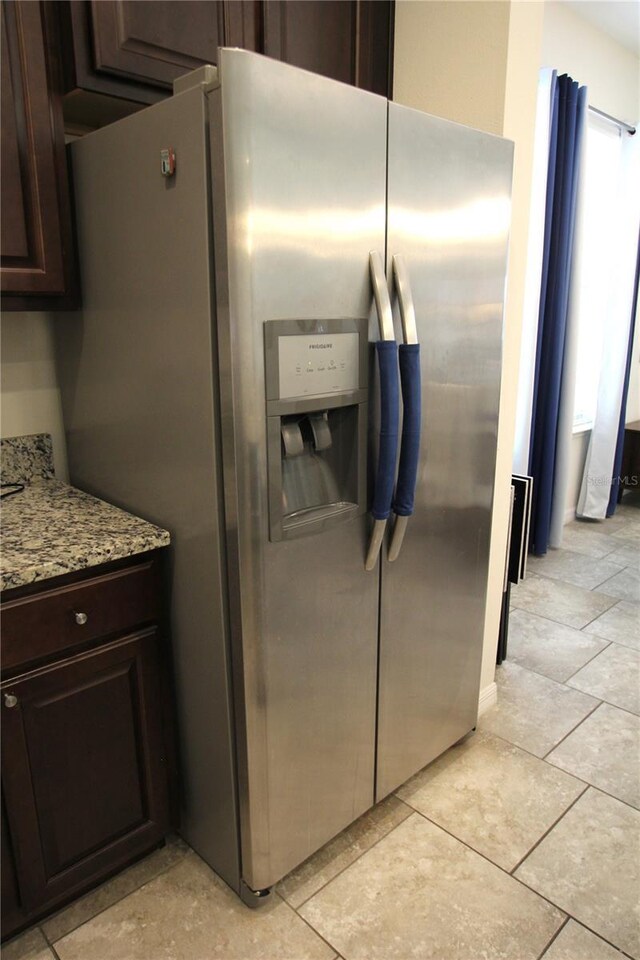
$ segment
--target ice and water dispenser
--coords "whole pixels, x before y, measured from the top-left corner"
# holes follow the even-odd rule
[[[331,320],[272,320],[264,324],[267,422],[270,540],[277,541],[312,534],[366,512],[367,366],[367,319],[335,319]]]

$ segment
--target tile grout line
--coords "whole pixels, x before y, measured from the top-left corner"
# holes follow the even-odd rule
[[[565,774],[580,783],[599,791],[608,797],[621,803],[638,812],[639,808],[635,806],[631,803],[610,792],[602,787],[595,784],[581,776],[555,764],[548,759],[550,755],[563,741],[559,741],[544,757],[540,757],[518,744],[515,744],[498,733],[486,731],[493,737],[499,739],[506,744],[521,751],[531,758],[547,764],[554,770]],[[571,733],[575,733],[578,728],[588,717],[593,715],[600,706],[613,706],[603,701],[586,717],[585,717]],[[637,715],[627,711],[622,711],[637,719]],[[614,709],[623,709],[615,707]]]
[[[577,925],[581,926],[615,950],[620,953],[621,957],[628,958],[628,960],[638,960],[626,952],[612,941],[607,939],[602,933],[591,927],[583,920],[572,914],[551,901],[530,885],[516,877],[513,878],[518,880],[524,887],[543,899],[559,910],[567,915],[567,919],[573,920]]]
[[[586,627],[589,626],[597,620],[606,613],[610,612],[611,610],[621,602],[622,598],[615,598],[613,603],[603,611],[595,617],[587,622],[580,630],[582,631],[586,630]]]
[[[609,611],[614,606],[623,598],[613,598],[607,595],[606,599],[612,600],[611,604],[582,626],[578,627],[561,620],[555,619],[553,617],[540,614],[533,610],[518,606],[517,596],[511,605],[511,609],[514,609],[537,616],[540,616],[549,621],[555,624],[577,630],[579,632],[583,631],[589,625]],[[546,577],[540,577],[548,582],[571,587],[577,589],[583,589],[567,582]],[[585,590],[586,593],[591,593],[592,591]],[[606,597],[603,593],[601,596]]]
[[[602,704],[604,701],[598,698],[593,698],[598,700],[595,706],[583,717],[548,751],[540,759],[546,761],[547,757],[584,723]]]
[[[52,954],[55,960],[60,960],[59,955],[53,943],[49,939],[44,930],[42,926],[37,926],[49,950]]]
[[[562,813],[552,824],[538,839],[512,869],[509,873],[513,876],[515,872],[536,849],[585,794],[590,789],[590,785],[587,783],[584,788]]]
[[[564,921],[558,929],[553,935],[540,954],[538,955],[537,960],[543,960],[544,956],[555,941],[571,920],[572,919],[568,914]]]
[[[334,955],[340,956],[338,949],[317,930],[305,917],[298,913],[297,909],[292,907],[288,902],[281,898],[295,914],[312,932],[318,938],[327,945]]]
[[[529,666],[525,666],[513,658],[509,660],[508,655],[504,662],[508,662],[539,677],[548,680],[561,686],[568,686],[568,680],[572,678],[589,663],[607,649],[614,641],[608,641],[604,638],[597,638],[603,641],[606,645],[599,650],[594,654],[565,680],[560,680],[543,673]],[[569,690],[584,693],[585,696],[590,696],[595,699],[594,695],[588,694],[572,686]]]
[[[317,894],[348,869],[382,841],[389,836],[409,818],[415,810],[411,805],[393,793],[393,796],[404,806],[408,808],[410,812],[400,821],[393,826],[382,836],[377,839],[371,846],[364,850],[353,860],[348,863],[344,867],[301,902],[298,906],[293,906],[281,893],[280,895],[290,907],[297,912],[302,907]]]
[[[593,620],[588,622],[584,626],[579,628],[554,619],[543,614],[522,608],[518,608],[513,603],[511,609],[526,613],[530,616],[536,617],[554,625],[561,626],[579,633],[583,633],[590,624],[594,622]],[[612,609],[610,608],[597,615],[596,620]],[[600,637],[599,635],[595,638],[607,641],[607,637]],[[574,586],[563,581],[553,581],[556,582],[561,582],[568,586]],[[588,637],[597,635],[585,634]],[[615,605],[621,601],[617,600]]]
[[[610,706],[624,711],[639,718],[640,714],[628,708],[623,707],[616,703],[601,696],[597,697],[593,694],[586,693],[584,690],[572,685],[569,689],[582,693],[586,696],[589,696],[595,699],[600,699],[600,701]],[[633,649],[631,648],[622,648],[625,649]]]
[[[564,684],[568,686],[570,680],[574,678],[578,673],[610,647],[613,641],[606,641],[606,638],[598,638],[603,640],[607,644],[598,651],[568,677],[564,681],[560,681]],[[573,687],[570,689],[577,689]]]
[[[575,919],[566,909],[560,907],[546,896],[528,885],[519,878],[512,874],[504,868],[497,864],[484,854],[476,850],[465,841],[457,837],[444,827],[432,820],[421,811],[415,810],[415,813],[437,828],[441,830],[453,839],[464,846],[471,852],[493,867],[497,869],[505,876],[515,881],[530,891],[566,916]],[[581,793],[580,797],[587,791],[586,790]]]
[[[593,787],[594,790],[598,790],[606,796],[621,803],[633,810],[639,809],[627,800],[617,796],[600,786],[564,768],[552,762],[549,758],[556,748],[575,732],[587,720],[602,706],[609,707],[615,710],[618,710],[637,720],[638,714],[624,708],[608,702],[607,700],[601,700],[595,708],[589,713],[571,730],[560,740],[555,744],[541,757],[519,744],[507,739],[503,734],[497,733],[493,730],[484,730],[485,733],[521,751],[534,760],[538,760],[550,767],[563,773],[588,787]],[[528,668],[524,667],[521,669],[525,670]]]
[[[142,889],[177,865],[191,852],[196,852],[188,845],[188,849],[179,860],[166,866],[156,874],[117,898],[52,941],[46,934],[43,927],[41,927],[44,936],[52,949],[55,943],[59,943],[63,939],[76,931],[128,897]],[[101,885],[90,890],[85,894],[72,901],[65,907],[61,908],[61,912],[72,907],[80,901],[83,896],[90,896],[112,880],[117,879],[123,873],[115,875]],[[41,920],[42,925],[54,918],[55,913]],[[145,861],[144,857],[130,865],[130,869]]]

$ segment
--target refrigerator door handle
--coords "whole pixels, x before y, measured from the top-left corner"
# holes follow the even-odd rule
[[[403,421],[401,447],[397,485],[392,508],[396,517],[388,557],[389,562],[395,561],[399,555],[407,528],[409,517],[413,514],[420,446],[421,420],[421,387],[420,346],[418,340],[415,313],[408,272],[402,256],[394,255],[392,259],[394,279],[399,301],[404,343],[399,346],[399,361],[403,406]]]
[[[370,272],[380,331],[380,339],[376,344],[380,377],[380,402],[381,408],[378,458],[372,507],[374,522],[364,568],[369,571],[375,567],[383,539],[387,521],[391,511],[397,458],[399,406],[398,351],[393,324],[391,305],[382,259],[378,251],[372,251],[369,258]]]

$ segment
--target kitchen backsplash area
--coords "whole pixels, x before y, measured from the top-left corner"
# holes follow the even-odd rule
[[[51,435],[44,433],[0,439],[0,472],[3,483],[22,484],[31,482],[35,479],[50,479],[54,477],[53,445]]]

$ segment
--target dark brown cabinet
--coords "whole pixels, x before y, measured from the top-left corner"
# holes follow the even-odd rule
[[[70,309],[78,304],[74,243],[64,142],[65,131],[78,136],[170,95],[174,80],[205,63],[216,63],[218,46],[239,46],[386,96],[391,96],[394,0],[91,0],[2,0],[2,181],[1,250],[2,305],[4,309]]]
[[[64,902],[162,842],[169,825],[167,705],[163,678],[157,560],[140,562],[69,583],[56,583],[34,594],[13,597],[11,590],[3,604],[3,641],[12,664],[0,685],[2,720],[3,867],[2,896],[3,936]],[[15,649],[21,639],[25,664],[15,664]],[[66,637],[60,627],[67,618]],[[58,639],[57,653],[51,637]]]
[[[218,46],[234,46],[256,51],[344,82],[351,83],[388,96],[393,35],[393,2],[389,0],[194,0],[152,0],[98,0],[83,2],[58,3],[65,48],[67,111],[74,111],[74,99],[83,91],[150,103],[168,95],[176,78],[206,63],[216,63]]]
[[[391,76],[393,41],[393,3],[381,0],[277,0],[263,4],[263,52],[267,55],[307,70],[387,96],[391,96]]]
[[[47,54],[43,5],[39,3],[2,1],[2,60],[1,243],[2,255],[0,273],[4,308],[24,309],[60,305],[68,306],[73,287],[73,247],[61,101],[56,100],[54,68]]]
[[[206,63],[216,63],[218,46],[230,45],[256,50],[259,45],[260,5],[249,0],[153,0],[147,3],[136,0],[99,0],[95,2],[58,3],[65,43],[65,84],[67,92],[87,91],[151,104],[170,93],[174,79]]]

